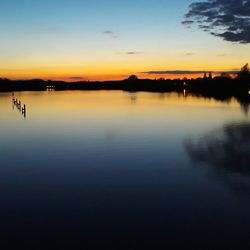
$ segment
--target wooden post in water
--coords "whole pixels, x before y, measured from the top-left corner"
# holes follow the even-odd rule
[[[25,103],[22,109],[22,113],[24,116],[25,118],[26,116],[26,106]]]
[[[16,107],[26,119],[26,106],[24,103],[22,108],[22,104],[21,100],[19,100],[16,98],[15,97],[13,92],[12,95],[13,108],[13,110],[15,106]]]

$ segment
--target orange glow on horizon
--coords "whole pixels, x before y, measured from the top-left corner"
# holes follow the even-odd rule
[[[149,74],[141,72],[150,72],[178,71],[215,72],[217,71],[226,72],[239,67],[242,63],[231,59],[231,57],[226,59],[222,57],[218,59],[210,55],[205,56],[207,60],[204,60],[204,56],[195,58],[180,55],[182,54],[171,54],[167,56],[163,53],[148,53],[130,56],[122,54],[110,54],[106,52],[86,52],[84,58],[79,55],[74,57],[67,54],[63,54],[59,57],[52,54],[35,58],[31,57],[29,60],[25,58],[15,59],[0,63],[0,78],[19,79],[33,79],[56,80],[61,80],[70,82],[79,81],[97,81],[120,80],[126,79],[131,75],[136,75],[141,79],[160,79],[158,78],[173,79],[194,78],[203,77],[204,73],[198,74],[172,74]]]
[[[52,74],[37,74],[7,75],[0,75],[0,78],[7,78],[13,80],[24,80],[39,79],[48,80],[63,81],[67,82],[86,81],[114,81],[118,80],[118,81],[126,79],[131,75],[136,75],[140,79],[153,79],[151,80],[163,78],[164,79],[185,79],[183,78],[191,79],[195,79],[200,78],[204,76],[204,74],[157,74],[135,73],[128,73],[126,74],[105,74],[95,75],[81,76],[80,74],[76,74],[77,76],[72,75],[72,76],[68,75]],[[218,76],[218,74],[214,74],[213,76]]]

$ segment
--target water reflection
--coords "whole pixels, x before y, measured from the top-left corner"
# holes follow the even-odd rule
[[[248,115],[249,111],[249,106],[250,106],[248,102],[240,102],[240,104],[241,108],[245,115]]]
[[[136,104],[137,100],[138,97],[136,92],[130,92],[129,94],[131,102],[131,104]]]
[[[189,140],[185,142],[186,149],[191,159],[197,163],[205,163],[212,167],[213,170],[218,177],[223,177],[223,179],[233,190],[250,193],[250,130],[250,122],[244,122],[242,123],[233,123],[225,126],[220,130],[211,132],[211,133],[204,136],[197,141],[195,140]]]
[[[1,237],[22,237],[27,241],[39,242],[39,238],[58,237],[61,244],[73,235],[85,241],[100,242],[101,237],[109,237],[110,241],[120,237],[122,246],[132,239],[140,237],[145,249],[156,249],[159,242],[166,242],[164,249],[168,249],[167,241],[172,239],[173,244],[180,247],[170,249],[204,249],[203,245],[196,248],[192,245],[203,243],[214,245],[219,249],[224,249],[218,244],[231,247],[234,242],[227,239],[235,239],[235,245],[248,243],[250,227],[250,200],[233,193],[229,193],[223,182],[218,184],[217,179],[204,177],[203,168],[196,168],[188,159],[183,148],[183,138],[193,138],[233,121],[242,121],[245,117],[235,99],[228,103],[188,95],[184,98],[182,93],[170,93],[166,94],[152,93],[102,92],[66,91],[16,93],[15,97],[28,107],[29,119],[24,122],[15,108],[15,113],[11,109],[11,94],[0,94],[0,135],[1,139],[0,144],[1,165],[0,170],[0,219],[1,223],[0,228]],[[246,157],[249,150],[249,128],[249,124],[245,123],[246,130],[243,125],[231,129],[220,130],[220,141],[224,143],[234,141],[234,147]],[[218,154],[214,169],[219,173],[219,168],[231,183],[242,187],[242,182],[250,183],[247,162],[239,163],[241,170],[230,170],[230,162],[220,159]],[[190,154],[200,149],[195,142],[191,141]],[[107,249],[121,249],[118,245]],[[201,154],[200,158],[204,161],[205,156]],[[234,180],[239,178],[240,185]],[[243,144],[246,149],[242,151]]]

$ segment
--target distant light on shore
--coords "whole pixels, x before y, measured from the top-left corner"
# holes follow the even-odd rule
[[[248,93],[250,96],[250,91]]]

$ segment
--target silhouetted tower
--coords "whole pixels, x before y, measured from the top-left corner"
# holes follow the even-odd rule
[[[209,75],[208,79],[209,78],[210,79],[214,78],[212,76],[212,72],[210,72]]]
[[[205,71],[203,79],[207,79],[207,73]]]

